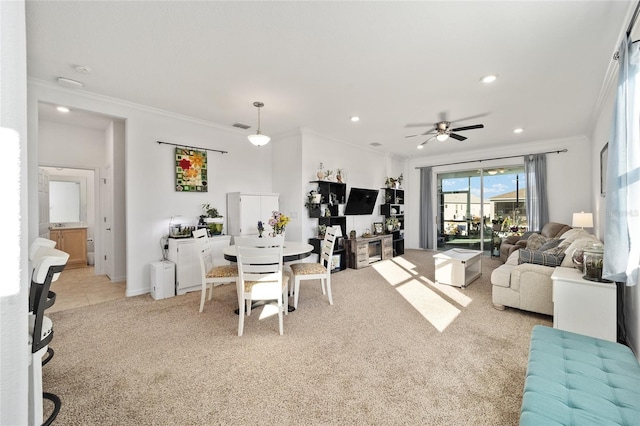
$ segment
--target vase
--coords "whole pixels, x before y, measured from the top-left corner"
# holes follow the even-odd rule
[[[324,178],[324,172],[322,171],[318,171],[317,173],[317,177],[319,180],[323,180]]]

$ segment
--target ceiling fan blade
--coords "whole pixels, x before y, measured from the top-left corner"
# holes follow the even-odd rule
[[[450,130],[453,131],[462,131],[467,130],[484,128],[484,125],[482,124],[476,124],[478,125],[473,125],[460,127],[452,129]]]
[[[435,124],[431,123],[411,123],[406,125],[405,124],[405,128],[418,127],[427,127],[427,126],[431,127]]]
[[[432,129],[420,134],[410,135],[404,137],[407,138],[418,136],[423,136],[434,132],[435,130],[436,129]]]
[[[449,136],[454,139],[461,141],[463,141],[467,139],[466,137],[459,135],[458,135],[454,133],[450,133]]]
[[[463,118],[454,120],[450,120],[450,122],[455,123],[456,123],[473,119],[484,117],[488,115],[488,113],[481,113],[483,114],[478,114],[476,115]]]
[[[419,146],[423,146],[424,145],[428,142],[434,139],[436,137],[434,136],[433,136],[429,138],[420,144]]]

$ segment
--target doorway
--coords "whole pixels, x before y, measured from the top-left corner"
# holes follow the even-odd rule
[[[438,239],[437,250],[443,251],[455,248],[481,250],[488,256],[499,256],[499,246],[502,238],[510,234],[525,232],[527,228],[526,209],[526,186],[523,166],[513,166],[437,173],[437,225]]]
[[[43,206],[45,194],[39,194],[39,209],[40,235],[45,237],[52,222],[68,226],[87,226],[87,268],[81,273],[66,273],[68,289],[83,288],[77,299],[96,300],[90,294],[93,287],[79,284],[90,282],[119,283],[124,297],[126,283],[124,255],[115,257],[116,246],[119,252],[125,252],[126,234],[123,226],[103,226],[112,223],[114,214],[118,214],[116,223],[120,225],[120,218],[124,218],[124,195],[124,188],[111,188],[118,173],[124,174],[124,164],[113,164],[124,157],[124,132],[125,120],[93,112],[70,108],[70,112],[60,113],[53,104],[39,102],[38,107],[38,160],[41,168],[47,172],[49,177],[43,181],[79,183],[76,185],[61,185],[60,191],[68,195],[77,188],[81,192],[78,196],[80,203],[78,220],[72,219],[49,222],[49,209]],[[75,214],[75,209],[64,209],[64,214]],[[124,187],[124,179],[118,178],[121,183]],[[115,237],[118,244],[112,243]],[[86,277],[95,276],[95,280]]]

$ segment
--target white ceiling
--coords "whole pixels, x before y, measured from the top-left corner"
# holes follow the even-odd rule
[[[28,76],[52,83],[60,76],[83,82],[83,90],[227,125],[238,122],[254,126],[245,133],[255,132],[258,113],[252,102],[263,101],[261,131],[273,137],[302,126],[345,142],[403,156],[415,156],[442,153],[588,134],[605,78],[612,71],[612,56],[634,4],[626,1],[551,1],[307,2],[243,2],[141,1],[119,2],[79,1],[26,1]],[[427,131],[444,114],[451,120],[481,115],[456,125],[484,124],[486,128],[462,132],[467,141],[429,142],[422,151],[415,148],[422,139],[404,136]],[[481,76],[497,72],[500,78],[490,86],[479,82]],[[74,68],[79,65],[92,68],[91,74],[81,74]],[[407,123],[429,123],[426,127],[406,128]],[[348,120],[353,114],[362,117],[357,124]],[[526,128],[520,136],[513,133],[515,127]]]

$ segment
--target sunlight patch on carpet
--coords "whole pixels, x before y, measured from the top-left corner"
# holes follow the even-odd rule
[[[395,288],[395,289],[426,319],[440,332],[444,331],[449,324],[462,312],[435,292],[416,280],[412,280]]]
[[[464,307],[468,306],[471,302],[473,300],[457,288],[449,285],[436,283],[422,276],[420,278],[427,284],[453,300],[460,305]]]
[[[416,268],[416,265],[410,262],[406,259],[398,256],[391,259],[391,261],[397,264],[406,270],[415,275],[419,273],[413,270]]]
[[[384,261],[380,262],[377,262],[371,266],[384,278],[384,279],[392,285],[395,286],[403,282],[410,280],[412,276],[407,270],[399,266],[395,263],[391,261]]]
[[[260,314],[259,318],[260,320],[271,317],[271,316],[278,315],[278,308],[276,304],[274,304],[268,303],[270,304],[265,304]]]

